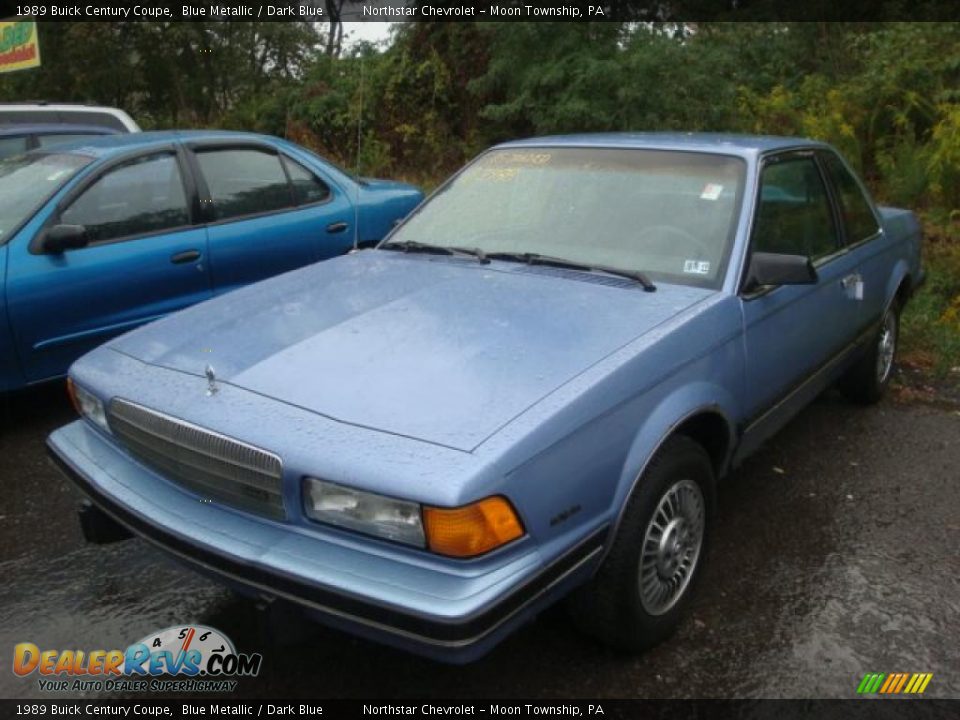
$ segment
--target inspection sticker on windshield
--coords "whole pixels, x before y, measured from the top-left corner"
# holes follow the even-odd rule
[[[716,201],[720,196],[723,190],[723,185],[714,183],[707,183],[704,188],[700,196],[701,199]]]
[[[690,274],[707,275],[710,271],[710,262],[708,261],[688,259],[684,261],[684,273]]]

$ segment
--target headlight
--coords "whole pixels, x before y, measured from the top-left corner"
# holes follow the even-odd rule
[[[304,503],[306,515],[316,520],[368,534],[424,548],[425,544],[420,505],[413,502],[398,500],[349,488],[313,478],[307,478],[304,483]]]
[[[456,557],[473,557],[490,551],[523,536],[523,527],[509,500],[500,496],[493,496],[459,508],[437,508],[357,490],[314,478],[305,478],[303,488],[305,511],[308,517],[329,524],[427,549],[438,554]]]
[[[72,402],[75,408],[80,415],[90,420],[105,431],[110,432],[105,413],[104,406],[100,399],[91,393],[81,387],[68,378],[67,383],[67,388]]]

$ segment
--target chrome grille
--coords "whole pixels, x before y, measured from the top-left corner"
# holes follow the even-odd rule
[[[276,455],[122,399],[113,399],[109,407],[109,424],[114,433],[131,453],[169,479],[211,499],[276,518],[285,517],[281,490],[282,462]]]

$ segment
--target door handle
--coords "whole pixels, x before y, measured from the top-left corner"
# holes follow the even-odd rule
[[[330,224],[326,227],[326,231],[331,234],[338,233],[342,232],[348,229],[348,223],[343,221],[339,221]]]
[[[841,287],[846,290],[852,288],[854,285],[862,280],[861,276],[857,272],[849,275],[842,278],[841,283]]]
[[[182,264],[192,262],[197,260],[202,256],[199,250],[187,250],[175,254],[171,256],[170,261],[174,264]]]

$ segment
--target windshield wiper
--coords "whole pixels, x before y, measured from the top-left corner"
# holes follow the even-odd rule
[[[489,260],[483,250],[476,248],[466,248],[455,246],[449,246],[439,245],[412,240],[386,242],[379,247],[386,250],[396,249],[407,253],[412,252],[429,253],[447,255],[467,256],[475,258],[480,262],[486,264]]]
[[[564,258],[527,252],[492,252],[485,255],[486,259],[492,259],[523,262],[533,265],[542,265],[595,272],[601,272],[630,279],[640,284],[646,292],[652,292],[656,290],[656,286],[645,273],[641,271],[629,270],[602,265],[575,261]]]

